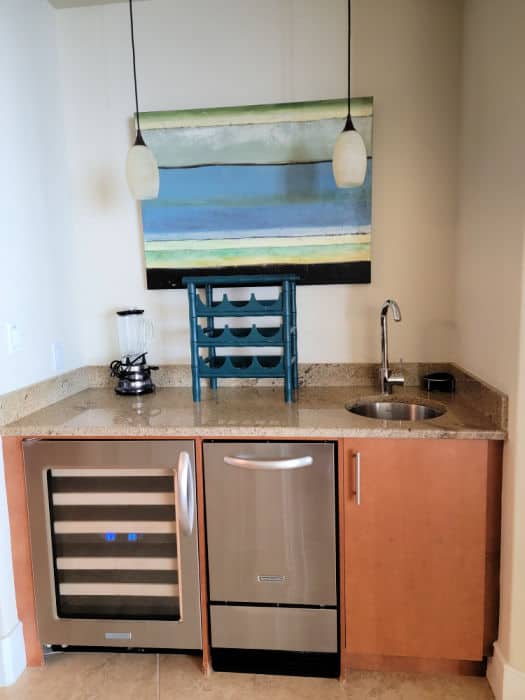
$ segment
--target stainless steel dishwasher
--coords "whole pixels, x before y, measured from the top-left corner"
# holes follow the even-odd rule
[[[204,448],[206,525],[208,553],[212,663],[215,670],[280,673],[301,675],[334,676],[339,675],[339,637],[338,633],[335,452],[333,443],[267,442],[206,442]]]

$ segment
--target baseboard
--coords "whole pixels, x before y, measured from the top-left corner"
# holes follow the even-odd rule
[[[19,621],[12,631],[5,637],[0,640],[0,687],[14,684],[26,667],[26,661],[25,648],[22,628],[22,624]]]
[[[525,673],[515,668],[508,663],[505,658],[498,643],[494,643],[494,655],[489,659],[487,670],[487,679],[494,694],[496,700],[523,700],[525,697]]]

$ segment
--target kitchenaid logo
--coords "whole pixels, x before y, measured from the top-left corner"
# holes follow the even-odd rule
[[[258,575],[256,580],[260,583],[284,583],[286,580],[286,576],[270,575]]]
[[[131,640],[132,638],[132,633],[128,632],[106,632],[104,637],[108,640]]]

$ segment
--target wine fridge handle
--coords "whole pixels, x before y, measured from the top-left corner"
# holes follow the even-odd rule
[[[184,535],[189,536],[193,533],[195,513],[195,492],[192,466],[190,457],[188,453],[183,451],[179,456],[177,470],[177,515],[181,529]]]

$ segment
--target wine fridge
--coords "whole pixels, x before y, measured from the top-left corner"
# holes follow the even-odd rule
[[[197,650],[202,648],[196,507],[194,442],[170,440],[25,440],[24,452],[34,584],[39,635],[42,644],[60,647]]]

